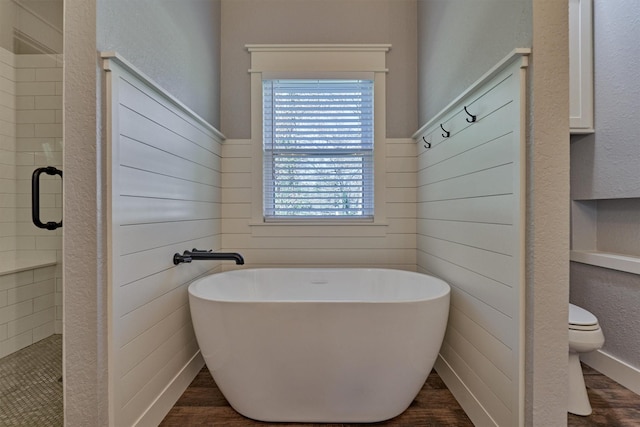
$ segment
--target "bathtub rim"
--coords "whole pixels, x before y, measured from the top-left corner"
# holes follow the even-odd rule
[[[451,285],[439,277],[432,275],[413,271],[387,268],[353,267],[257,267],[253,268],[237,269],[218,272],[206,275],[199,278],[190,283],[188,287],[188,296],[205,301],[221,303],[258,304],[400,304],[415,303],[433,301],[444,298],[450,298],[451,292]],[[426,276],[436,285],[441,289],[426,297],[421,296],[409,299],[377,300],[348,299],[344,300],[336,299],[310,299],[306,300],[300,299],[257,299],[253,298],[241,299],[213,298],[199,294],[195,291],[204,282],[216,276],[223,275],[244,274],[256,272],[264,272],[269,270],[322,271],[353,271],[358,270],[372,272],[387,272],[407,274],[414,276]]]

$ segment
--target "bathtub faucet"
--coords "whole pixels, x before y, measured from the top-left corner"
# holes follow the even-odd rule
[[[212,250],[199,250],[194,248],[190,251],[184,251],[182,255],[175,253],[173,257],[173,262],[176,266],[181,263],[190,263],[195,260],[233,260],[238,265],[244,265],[244,258],[238,253],[213,252]]]

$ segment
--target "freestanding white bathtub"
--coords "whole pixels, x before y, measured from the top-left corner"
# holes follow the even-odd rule
[[[195,281],[189,287],[189,301],[197,340],[207,365],[216,383],[233,408],[243,415],[256,420],[286,422],[374,422],[389,419],[403,412],[419,392],[432,368],[442,343],[448,315],[450,289],[447,283],[431,276],[398,270],[376,269],[247,269],[214,274]]]

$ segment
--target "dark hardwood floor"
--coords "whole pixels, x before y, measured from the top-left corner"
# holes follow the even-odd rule
[[[191,426],[227,426],[232,427],[284,425],[288,427],[299,426],[347,426],[352,424],[299,424],[287,423],[283,424],[259,422],[245,418],[234,411],[230,406],[219,390],[205,366],[200,372],[160,425],[164,427]],[[402,426],[410,427],[431,426],[473,427],[473,425],[435,371],[432,371],[420,392],[407,410],[402,414],[386,422],[367,424],[353,424],[358,426],[367,425]]]
[[[640,396],[623,387],[614,381],[588,366],[583,364],[583,372],[588,394],[593,411],[590,416],[585,417],[568,414],[568,427],[640,427]]]
[[[219,390],[205,366],[199,373],[160,425],[164,427],[215,426],[241,427],[262,426],[320,426],[327,427],[348,426],[352,424],[293,424],[264,423],[245,418],[233,410]],[[594,412],[589,418],[568,414],[568,427],[640,427],[640,397],[589,367],[584,366],[585,378]],[[404,413],[388,421],[369,425],[416,427],[430,426],[455,427],[469,427],[473,425],[435,371],[432,371],[422,389],[410,406]],[[364,424],[353,424],[359,426]]]

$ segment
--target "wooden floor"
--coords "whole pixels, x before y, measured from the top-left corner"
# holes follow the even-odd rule
[[[640,396],[634,393],[593,369],[583,364],[583,372],[588,394],[593,410],[592,415],[585,417],[568,414],[568,427],[636,427],[640,426]]]
[[[282,424],[257,422],[241,416],[232,409],[219,390],[205,366],[200,372],[160,425],[164,427],[214,426],[242,427],[283,425],[288,427],[299,426],[347,426],[351,424]],[[585,379],[594,412],[590,417],[582,417],[568,414],[568,427],[640,427],[640,397],[590,368],[584,365]],[[427,426],[458,427],[473,427],[472,423],[436,373],[432,371],[422,389],[410,406],[404,413],[388,421],[368,425],[417,427]],[[359,426],[364,424],[353,424]]]

